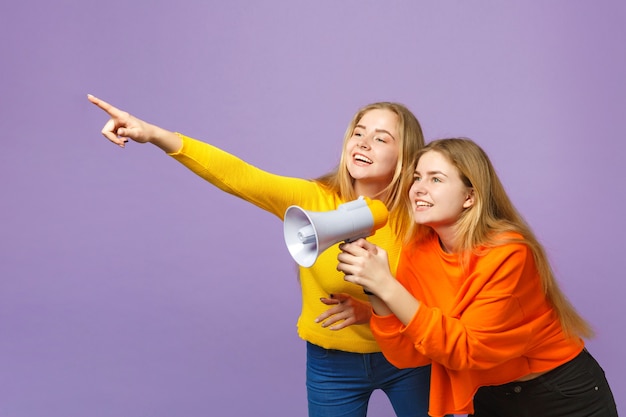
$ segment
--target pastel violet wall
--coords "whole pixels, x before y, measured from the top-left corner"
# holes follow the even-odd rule
[[[284,246],[280,220],[210,186],[155,148],[132,144],[125,151],[106,142],[99,133],[107,118],[85,100],[90,92],[159,125],[211,142],[266,170],[291,176],[314,177],[332,169],[338,161],[342,135],[355,109],[371,101],[402,101],[418,114],[427,137],[471,136],[489,152],[511,196],[547,247],[564,290],[598,332],[587,345],[604,367],[622,412],[626,403],[623,302],[626,291],[624,280],[626,147],[622,127],[626,114],[626,9],[623,1],[406,2],[320,1],[207,2],[93,1],[13,1],[0,4],[0,128],[3,151],[0,155],[1,234],[0,241],[0,417],[57,417],[306,415],[304,343],[295,334],[300,303],[295,268]],[[377,393],[372,400],[370,416],[388,416],[392,411],[384,395]]]

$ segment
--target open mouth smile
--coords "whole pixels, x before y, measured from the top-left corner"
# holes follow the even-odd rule
[[[359,154],[356,154],[353,156],[354,160],[365,163],[370,164],[374,163],[373,162],[372,160],[368,158],[363,155]]]

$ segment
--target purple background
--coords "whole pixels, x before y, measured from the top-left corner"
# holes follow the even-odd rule
[[[620,0],[380,2],[350,0],[305,2],[283,1],[187,2],[44,0],[3,3],[0,7],[0,131],[2,135],[0,269],[0,417],[57,417],[305,415],[305,349],[294,328],[300,305],[295,269],[282,240],[281,221],[208,185],[154,147],[132,144],[122,151],[99,135],[107,117],[85,100],[89,92],[152,122],[216,144],[258,166],[280,174],[313,178],[333,168],[338,161],[344,130],[357,107],[382,99],[408,104],[422,122],[427,139],[455,135],[471,136],[489,152],[512,198],[547,247],[564,290],[598,333],[587,345],[604,367],[621,409],[626,401],[626,374],[624,321],[625,173],[624,121],[626,114],[626,3]],[[371,404],[372,417],[391,414],[387,398],[377,392]]]

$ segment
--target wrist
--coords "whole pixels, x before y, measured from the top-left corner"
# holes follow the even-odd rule
[[[181,149],[182,145],[182,138],[178,134],[164,129],[157,126],[152,125],[149,130],[148,141],[152,144],[160,148],[167,153],[173,153],[177,152]]]
[[[376,296],[382,301],[387,304],[394,299],[394,295],[397,291],[399,287],[403,287],[399,283],[394,277],[390,275],[383,285],[380,285],[376,290]]]

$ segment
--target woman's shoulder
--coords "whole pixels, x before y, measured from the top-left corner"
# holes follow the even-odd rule
[[[532,251],[528,241],[524,237],[521,233],[508,231],[495,234],[491,236],[489,241],[483,245],[481,245],[477,251],[477,254],[488,255],[491,257],[505,258],[512,257],[517,257],[524,258],[531,255]]]
[[[518,232],[514,231],[506,231],[494,233],[490,236],[488,244],[485,246],[496,248],[506,248],[527,247],[528,242],[522,234]]]

